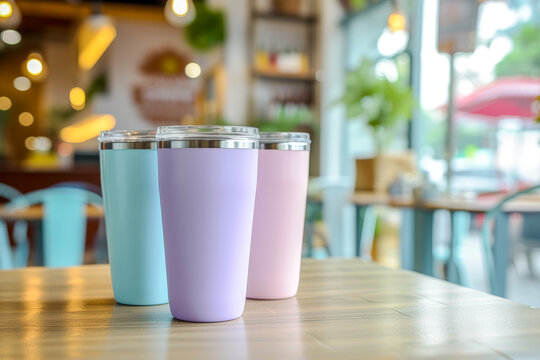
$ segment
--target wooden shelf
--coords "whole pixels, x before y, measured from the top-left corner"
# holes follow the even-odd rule
[[[258,11],[252,13],[252,17],[258,19],[272,20],[279,21],[284,21],[301,23],[305,23],[309,24],[317,22],[317,17],[312,15],[308,16],[288,14],[287,13],[271,12],[256,12]]]
[[[260,120],[259,110],[266,108],[270,105],[269,101],[273,94],[279,97],[280,91],[288,88],[292,89],[299,86],[298,92],[303,96],[309,96],[315,125],[320,124],[320,87],[315,76],[320,60],[320,50],[318,45],[321,20],[319,0],[305,0],[311,11],[284,12],[272,7],[265,9],[255,7],[256,1],[248,1],[249,5],[248,40],[250,56],[249,81],[250,91],[255,92],[256,88],[270,95],[270,97],[253,95],[249,101],[248,118]],[[270,66],[270,62],[264,63],[257,61],[257,49],[262,46],[266,48],[270,39],[274,43],[279,43],[280,37],[287,36],[289,30],[295,37],[295,46],[302,50],[309,57],[309,63],[302,67],[307,70],[300,73],[282,72]],[[319,176],[319,135],[313,135],[312,151],[310,151],[310,176]],[[267,31],[271,34],[258,34],[263,30]],[[282,49],[273,48],[274,52]],[[335,0],[320,0],[324,1],[337,1]],[[287,24],[291,28],[285,28]],[[267,40],[262,36],[268,36]]]
[[[316,81],[314,73],[312,71],[303,73],[293,73],[283,72],[272,70],[253,69],[252,72],[255,77],[272,80],[291,81],[295,81],[314,82]]]

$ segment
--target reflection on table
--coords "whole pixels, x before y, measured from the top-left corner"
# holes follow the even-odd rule
[[[180,357],[191,359],[233,358],[238,359],[278,359],[437,358],[492,359],[504,354],[508,357],[533,358],[540,352],[540,313],[527,306],[409,272],[394,270],[355,259],[329,259],[323,260],[303,259],[298,297],[276,301],[248,300],[242,318],[226,322],[211,324],[190,323],[173,320],[168,305],[148,306],[122,306],[114,302],[108,265],[93,265],[63,269],[29,268],[5,272],[0,279],[0,307],[3,311],[3,324],[8,324],[0,328],[0,336],[6,345],[0,347],[0,358],[51,359],[86,356],[105,359],[138,358],[164,359]]]

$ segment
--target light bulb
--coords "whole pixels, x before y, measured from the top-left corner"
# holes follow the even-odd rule
[[[406,26],[406,20],[405,16],[401,13],[397,12],[393,12],[388,18],[388,28],[393,32],[401,31],[405,30]]]
[[[172,26],[179,27],[183,27],[188,25],[194,20],[196,15],[196,11],[192,0],[167,0],[164,10],[164,14],[166,19]]]
[[[21,13],[18,7],[13,0],[0,0],[0,28],[8,28],[12,29],[16,28],[20,25],[21,21]]]
[[[189,9],[189,1],[187,0],[172,0],[172,2],[171,6],[174,13],[178,16],[185,16],[187,13]]]

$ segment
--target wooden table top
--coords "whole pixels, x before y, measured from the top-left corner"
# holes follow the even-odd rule
[[[143,307],[116,305],[112,295],[108,265],[94,265],[64,269],[32,268],[0,272],[0,359],[51,359],[76,358],[125,359],[166,359],[174,358],[197,359],[302,359],[358,359],[362,358],[397,359],[445,358],[481,359],[538,358],[540,350],[540,310],[411,272],[389,269],[359,260],[330,259],[326,260],[304,260],[299,293],[296,298],[276,301],[248,300],[243,318],[227,322],[208,324],[187,323],[172,319],[167,305]]]
[[[463,211],[475,213],[484,213],[490,210],[498,204],[505,196],[499,195],[497,196],[481,197],[474,199],[470,199],[447,197],[444,196],[439,198],[425,201],[422,206],[427,209],[442,209],[454,211]],[[510,201],[503,206],[503,212],[518,212],[522,213],[533,212],[540,212],[540,198],[537,196],[524,195],[522,196]]]
[[[377,192],[363,191],[359,191],[354,193],[350,196],[350,200],[353,204],[360,205],[385,205],[389,204],[392,198],[387,192]]]
[[[5,206],[0,205],[0,219],[5,220],[12,220],[10,221],[18,220],[33,221],[42,219],[44,214],[43,207],[42,205],[34,205],[20,210],[14,211],[6,211]],[[92,219],[98,219],[104,217],[104,211],[102,207],[98,207],[91,205],[87,205],[87,218]]]
[[[468,199],[456,196],[447,196],[443,195],[439,197],[421,202],[416,201],[411,197],[392,197],[388,193],[380,192],[357,192],[350,195],[350,200],[353,204],[362,206],[371,205],[385,205],[395,207],[416,207],[431,210],[439,210],[462,211],[477,213],[484,213],[490,210],[500,202],[506,196],[499,194]],[[507,203],[502,209],[506,212],[540,212],[540,196],[532,194],[527,194],[517,198]]]

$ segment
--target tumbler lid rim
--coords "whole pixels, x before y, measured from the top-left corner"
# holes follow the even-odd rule
[[[120,142],[156,142],[156,130],[108,130],[106,131],[102,131],[98,139],[99,143]]]
[[[240,126],[201,125],[179,125],[175,126],[164,126],[158,127],[157,134],[158,141],[175,140],[236,140],[259,141],[259,131],[256,127]]]
[[[268,144],[277,143],[298,143],[311,144],[310,136],[309,133],[303,132],[260,132],[260,143]]]

